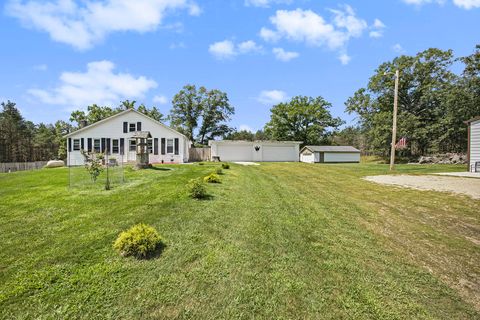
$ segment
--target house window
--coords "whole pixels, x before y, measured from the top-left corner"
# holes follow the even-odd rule
[[[129,151],[136,151],[136,140],[130,140],[129,143]]]
[[[167,154],[171,154],[175,151],[173,150],[174,148],[174,140],[172,139],[167,139]]]
[[[73,150],[75,151],[79,151],[80,149],[80,139],[73,139]]]
[[[100,144],[100,139],[94,139],[94,152],[99,152],[101,151]]]
[[[148,139],[147,142],[148,149],[148,153],[151,153],[149,154],[153,153],[153,141],[152,139]]]
[[[117,139],[113,139],[112,142],[112,153],[117,154],[119,153],[119,140]]]
[[[136,123],[129,123],[129,132],[135,132],[136,130]]]

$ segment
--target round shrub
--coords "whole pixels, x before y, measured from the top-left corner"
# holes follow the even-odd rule
[[[204,176],[204,181],[208,183],[221,183],[220,177],[216,173],[212,173],[205,177]]]
[[[133,256],[140,259],[150,257],[162,244],[162,240],[160,234],[152,227],[142,223],[135,225],[126,231],[122,231],[114,243],[113,247],[123,256]]]
[[[230,169],[230,165],[227,163],[222,163],[222,168],[225,169]]]
[[[191,179],[187,185],[187,189],[190,196],[191,197],[195,199],[202,199],[206,197],[207,195],[207,191],[205,185],[201,179],[197,178],[198,179]]]

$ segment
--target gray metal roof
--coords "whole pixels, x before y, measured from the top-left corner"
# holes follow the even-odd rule
[[[359,152],[361,151],[351,146],[306,146],[301,150],[303,151],[304,149],[308,149],[312,152]]]

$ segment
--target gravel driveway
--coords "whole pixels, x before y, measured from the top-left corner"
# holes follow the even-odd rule
[[[422,190],[431,190],[466,195],[476,199],[480,199],[480,179],[453,177],[444,176],[422,175],[380,175],[378,176],[370,176],[364,177],[365,180],[381,184],[398,186]]]

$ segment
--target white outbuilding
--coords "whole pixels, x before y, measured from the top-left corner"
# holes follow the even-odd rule
[[[306,146],[301,149],[300,155],[300,161],[308,163],[360,163],[360,150],[357,149],[351,146]]]
[[[471,172],[480,172],[480,116],[474,118],[465,122],[468,126],[468,153],[467,151],[469,170]]]
[[[211,148],[211,156],[212,160],[218,159],[222,161],[270,162],[299,162],[299,151],[301,142],[291,141],[251,141],[217,140],[210,140],[209,144]]]

